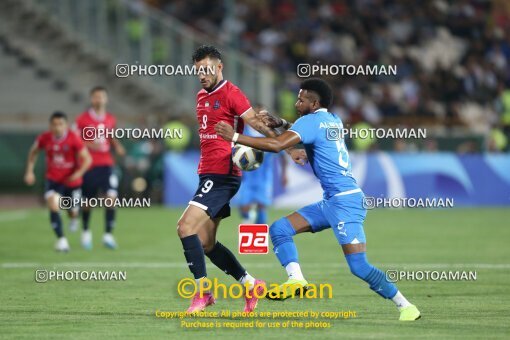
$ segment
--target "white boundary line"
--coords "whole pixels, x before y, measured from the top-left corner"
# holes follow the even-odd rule
[[[29,210],[19,210],[15,211],[4,211],[0,212],[0,222],[7,222],[25,219],[29,214]]]
[[[113,267],[118,268],[151,269],[159,269],[188,268],[184,262],[73,262],[51,263],[10,262],[0,263],[0,269],[49,268],[109,268]],[[376,263],[377,266],[383,268],[396,268],[400,269],[411,268],[428,270],[441,269],[466,269],[470,270],[479,269],[506,270],[510,269],[510,263],[497,264],[483,263],[454,263],[450,264],[444,263]],[[300,264],[308,270],[313,270],[314,268],[325,269],[329,268],[331,269],[347,267],[346,263],[321,263],[304,262]],[[261,263],[245,263],[247,268],[279,268],[280,266],[277,262],[271,263],[263,262]]]

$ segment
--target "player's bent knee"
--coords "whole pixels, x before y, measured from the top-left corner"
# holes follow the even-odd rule
[[[56,194],[53,194],[47,198],[47,205],[50,211],[54,212],[58,212],[60,208],[59,205],[59,203],[60,195]]]
[[[366,279],[373,268],[373,266],[368,263],[365,252],[358,253],[350,254],[346,255],[346,259],[350,269],[351,273],[357,277],[364,280]]]
[[[181,238],[192,235],[197,233],[196,228],[196,223],[195,223],[188,217],[182,216],[177,223],[177,232],[179,237]]]
[[[183,238],[187,236],[190,236],[191,234],[190,230],[186,228],[187,227],[183,224],[179,224],[178,222],[177,227],[177,233],[179,237],[179,238]]]
[[[269,234],[272,241],[274,247],[276,247],[283,243],[287,242],[292,240],[292,238],[296,233],[289,221],[286,217],[285,217],[276,221],[270,226],[269,230]]]

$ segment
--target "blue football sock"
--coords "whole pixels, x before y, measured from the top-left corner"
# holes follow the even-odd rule
[[[293,262],[298,262],[298,254],[297,249],[293,241],[293,237],[296,233],[292,226],[287,218],[281,218],[272,224],[269,230],[270,237],[273,244],[273,249],[277,257],[281,264],[285,267],[288,263]]]
[[[248,220],[249,218],[249,210],[245,212],[244,213],[243,209],[240,209],[240,213],[243,220]]]
[[[56,212],[50,211],[50,219],[51,225],[57,237],[60,238],[64,236],[63,234],[62,225],[62,220],[59,212]]]
[[[246,270],[244,268],[239,262],[233,253],[227,248],[219,242],[216,242],[215,246],[209,252],[205,254],[211,261],[214,264],[228,275],[230,275],[238,281],[246,274]]]
[[[83,210],[81,211],[82,217],[82,227],[84,231],[88,230],[89,228],[89,224],[91,212],[90,210]]]
[[[189,268],[193,275],[195,279],[199,279],[207,276],[205,259],[204,252],[201,242],[197,234],[192,235],[181,238],[182,245],[184,250],[184,254]]]
[[[267,212],[265,207],[263,208],[258,208],[257,213],[256,224],[267,224]]]
[[[367,262],[366,252],[360,252],[362,253],[349,254],[345,256],[352,274],[360,278],[369,284],[371,289],[382,297],[389,299],[394,297],[398,291],[397,287],[386,279],[385,273]]]
[[[115,223],[115,214],[116,210],[113,208],[107,208],[105,214],[105,232],[107,233],[111,233],[114,227]]]

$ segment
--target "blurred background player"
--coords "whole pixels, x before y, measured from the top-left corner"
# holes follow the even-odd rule
[[[69,129],[66,113],[54,112],[50,118],[49,131],[44,132],[38,136],[35,142],[29,151],[24,180],[27,185],[33,185],[36,181],[34,169],[39,151],[43,150],[46,154],[46,176],[44,197],[50,212],[50,223],[57,237],[55,247],[56,251],[68,252],[70,248],[68,241],[64,235],[60,213],[61,206],[68,209],[71,224],[69,229],[76,229],[79,210],[79,206],[63,206],[60,202],[60,197],[70,197],[74,200],[81,197],[82,176],[91,164],[92,159],[79,137]]]
[[[320,79],[308,79],[302,82],[295,106],[300,117],[289,130],[275,138],[255,138],[238,134],[228,125],[223,122],[216,123],[215,130],[222,138],[265,151],[276,152],[303,143],[315,176],[319,179],[323,192],[323,200],[306,206],[278,220],[272,224],[269,231],[275,254],[288,273],[288,280],[279,287],[269,290],[267,297],[276,300],[284,300],[300,290],[305,290],[308,283],[303,276],[298,259],[298,253],[292,237],[302,232],[319,232],[331,228],[342,249],[352,274],[369,284],[370,289],[385,299],[391,299],[400,311],[400,321],[414,321],[421,317],[419,310],[404,297],[393,283],[388,281],[384,272],[368,262],[366,254],[366,239],[363,226],[366,214],[363,192],[352,175],[352,169],[348,151],[342,138],[332,138],[326,127],[343,128],[341,119],[328,111],[332,101],[332,90],[326,82]],[[271,127],[279,127],[282,122]]]
[[[99,193],[109,198],[113,199],[117,198],[118,179],[114,171],[114,159],[111,152],[112,146],[118,156],[125,156],[125,149],[117,139],[100,136],[96,132],[102,129],[111,130],[116,129],[116,118],[110,113],[106,109],[108,98],[106,87],[96,86],[90,90],[90,99],[91,107],[76,118],[76,126],[81,138],[82,138],[92,157],[92,164],[89,170],[85,174],[83,178],[82,194],[86,198],[98,197]],[[115,207],[107,207],[105,211],[105,233],[103,236],[103,243],[107,248],[115,249],[117,244],[112,234],[115,222]],[[89,226],[91,211],[89,207],[82,207],[82,217],[83,231],[81,239],[81,243],[84,248],[88,250],[92,249],[93,245],[92,240],[92,233]]]
[[[197,70],[202,89],[198,92],[196,100],[197,119],[199,124],[200,146],[200,161],[198,166],[199,186],[177,224],[177,232],[182,244],[187,264],[199,287],[203,287],[206,275],[205,255],[220,269],[244,285],[248,285],[250,293],[245,295],[245,312],[254,311],[258,300],[254,291],[263,292],[265,281],[257,280],[247,272],[230,250],[216,240],[217,229],[222,219],[230,216],[230,201],[237,192],[241,182],[241,170],[234,165],[231,157],[233,144],[223,140],[216,135],[214,127],[219,121],[223,121],[237,131],[243,131],[244,121],[266,135],[277,135],[259,120],[244,93],[236,86],[223,78],[223,67],[221,54],[214,46],[202,45],[193,54],[192,59]],[[197,292],[193,298],[187,312],[192,313],[200,311],[216,302],[212,292]],[[300,160],[304,154],[300,151],[290,151],[295,159]],[[199,72],[212,67],[215,72]]]
[[[285,187],[287,182],[286,171],[286,159],[284,154],[264,153],[264,160],[259,168],[255,170],[243,172],[242,181],[238,194],[238,202],[243,224],[255,223],[258,224],[267,224],[267,213],[266,208],[271,205],[273,197],[274,175],[275,171],[276,161],[281,159],[281,166],[280,179],[283,187]],[[246,126],[243,133],[246,135],[254,137],[262,137],[264,136],[250,126]],[[253,109],[258,113],[262,108],[258,105]]]

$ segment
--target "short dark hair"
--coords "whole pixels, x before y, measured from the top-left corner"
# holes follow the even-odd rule
[[[105,87],[101,86],[95,86],[90,90],[89,94],[91,95],[98,91],[102,91],[107,92],[107,89]]]
[[[315,92],[319,97],[319,102],[322,107],[327,108],[331,105],[333,96],[331,88],[327,82],[321,79],[316,78],[312,78],[303,81],[300,86],[300,89]]]
[[[214,46],[210,45],[200,45],[195,51],[192,56],[192,59],[193,63],[200,61],[206,58],[207,57],[221,60],[222,56],[220,51]]]
[[[50,122],[54,120],[55,119],[63,119],[67,121],[67,115],[63,112],[59,111],[54,111],[50,117]]]

